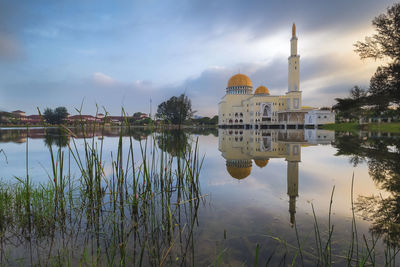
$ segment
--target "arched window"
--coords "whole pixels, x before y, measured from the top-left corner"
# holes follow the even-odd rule
[[[271,137],[267,137],[269,136],[265,137],[261,140],[263,141],[262,143],[264,152],[265,151],[270,151],[272,150],[272,146]]]
[[[235,117],[238,117],[238,113],[235,113]]]
[[[238,123],[238,120],[236,118],[235,123]]]
[[[270,105],[265,105],[263,111],[263,116],[266,117],[271,117],[271,109]]]
[[[229,123],[233,123],[232,118],[231,120],[230,118]]]
[[[240,119],[240,123],[243,123],[243,121],[244,120]]]
[[[243,113],[240,113],[240,117],[243,117]]]

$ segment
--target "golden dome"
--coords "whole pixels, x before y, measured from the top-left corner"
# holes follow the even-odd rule
[[[228,82],[228,87],[245,86],[247,86],[252,87],[252,83],[249,77],[243,74],[236,74],[230,78]]]
[[[252,167],[241,167],[227,166],[227,170],[228,172],[232,177],[241,180],[239,179],[243,179],[249,176],[251,172]]]
[[[256,90],[254,94],[268,94],[268,95],[270,94],[268,88],[264,86],[259,86]]]
[[[262,168],[264,167],[268,164],[269,160],[270,159],[265,159],[267,160],[254,160],[254,162],[258,167]]]

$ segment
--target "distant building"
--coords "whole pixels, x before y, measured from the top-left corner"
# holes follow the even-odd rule
[[[91,115],[72,115],[74,116],[69,116],[67,120],[70,122],[95,122],[97,120],[96,117],[95,117]]]
[[[16,110],[11,112],[12,114],[17,116],[20,117],[25,117],[26,115],[27,114],[23,111],[19,110]]]
[[[267,87],[260,85],[253,94],[253,84],[249,77],[243,74],[237,74],[231,77],[228,82],[225,95],[219,104],[219,110],[218,125],[223,128],[244,128],[248,129],[275,128],[303,128],[306,123],[306,114],[308,118],[312,117],[313,123],[309,125],[319,125],[334,122],[334,113],[330,111],[324,111],[323,118],[318,118],[319,113],[307,108],[302,108],[302,93],[300,90],[299,77],[300,57],[297,53],[297,40],[295,23],[292,28],[291,49],[291,54],[288,59],[289,63],[288,84],[288,92],[284,95],[271,95]]]
[[[124,117],[120,116],[107,116],[107,120],[112,123],[116,124],[120,124],[118,125],[122,124],[123,120],[124,122]]]
[[[42,117],[39,115],[28,115],[30,116],[26,116],[25,121],[26,123],[33,124],[40,124],[42,121]]]
[[[305,118],[304,121],[305,125],[311,125],[315,127],[319,125],[321,125],[331,123],[335,123],[335,115],[332,111],[328,110],[311,110],[305,114]]]
[[[98,113],[96,116],[97,119],[102,119],[100,120],[104,119],[105,115],[101,113]]]

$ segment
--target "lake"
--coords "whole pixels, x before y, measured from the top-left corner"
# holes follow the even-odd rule
[[[362,262],[394,265],[400,238],[400,140],[398,134],[365,132],[343,133],[317,129],[285,130],[197,129],[159,131],[137,128],[71,129],[43,128],[21,129],[0,129],[0,206],[0,248],[2,265],[129,265],[202,266],[215,265],[234,266],[267,265],[275,266],[300,265],[312,266],[325,263],[343,266]]]

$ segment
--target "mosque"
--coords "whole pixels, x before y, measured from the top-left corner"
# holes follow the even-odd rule
[[[224,128],[266,129],[269,128],[281,129],[302,128],[305,126],[316,128],[320,125],[335,122],[335,116],[333,112],[329,110],[322,110],[311,108],[302,107],[302,91],[300,91],[300,76],[299,72],[300,62],[300,57],[297,53],[297,44],[296,27],[294,23],[292,27],[291,49],[291,53],[288,59],[288,92],[284,95],[271,95],[267,87],[262,85],[257,88],[253,95],[253,86],[252,82],[248,76],[239,73],[231,77],[228,82],[225,95],[219,104],[219,119],[218,123],[219,127]]]
[[[226,161],[226,169],[231,177],[238,180],[242,180],[250,176],[254,163],[257,167],[262,169],[266,168],[270,161],[276,159],[284,159],[287,163],[287,194],[289,197],[289,211],[291,224],[294,223],[296,208],[296,200],[298,196],[299,178],[299,164],[301,161],[301,149],[304,147],[322,144],[330,144],[334,139],[334,131],[315,129],[299,129],[295,130],[273,129],[250,130],[236,129],[219,129],[219,149],[223,157]],[[274,174],[269,171],[265,171],[269,179],[273,179]]]

